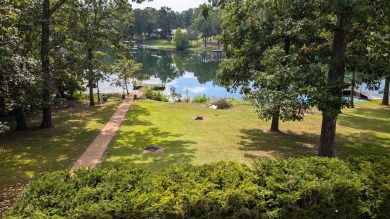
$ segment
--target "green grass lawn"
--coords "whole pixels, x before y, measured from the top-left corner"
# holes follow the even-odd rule
[[[304,121],[280,123],[282,133],[272,134],[267,132],[270,126],[270,122],[264,122],[258,119],[251,106],[240,105],[228,110],[211,110],[200,104],[172,103],[166,103],[144,100],[135,102],[115,139],[111,144],[106,159],[101,166],[118,165],[129,165],[136,164],[149,167],[153,170],[163,168],[175,163],[185,163],[200,164],[223,160],[237,161],[250,164],[262,158],[289,157],[297,157],[317,155],[322,115],[318,112],[306,115]],[[352,155],[386,155],[390,157],[390,107],[379,106],[379,102],[358,103],[355,109],[344,109],[338,120],[336,143],[336,156],[342,158]],[[141,149],[151,145],[160,146],[166,149],[162,152],[157,154],[144,153]],[[192,120],[197,115],[205,116],[205,120],[201,121]]]
[[[150,46],[169,47],[175,48],[174,47],[174,46],[170,41],[163,39],[159,39],[157,40],[145,40],[142,44]]]
[[[28,124],[31,129],[23,132],[10,132],[0,136],[0,203],[5,200],[14,198],[11,190],[10,192],[10,186],[14,189],[17,184],[22,185],[26,183],[32,178],[38,176],[47,171],[54,171],[69,168],[77,159],[99,132],[103,126],[109,119],[117,108],[119,101],[111,101],[100,106],[91,107],[85,102],[64,109],[54,110],[53,115],[54,128],[48,129],[38,129],[40,122],[40,114],[28,119]]]
[[[190,47],[186,49],[194,52],[203,52],[208,51],[206,52],[211,52],[216,49],[217,49],[217,45],[216,47],[217,42],[216,40],[212,40],[212,44],[208,41],[207,47],[204,47],[204,44],[202,40],[201,39],[197,41],[196,40],[192,40],[190,43]],[[175,50],[175,47],[173,43],[169,41],[163,39],[160,39],[156,40],[145,40],[142,44],[147,46],[151,46],[155,47],[159,49]]]

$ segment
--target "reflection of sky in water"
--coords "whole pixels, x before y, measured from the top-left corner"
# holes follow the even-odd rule
[[[163,93],[170,94],[170,88],[175,87],[176,92],[183,95],[188,94],[191,98],[205,94],[207,96],[216,98],[229,97],[240,99],[241,95],[238,93],[233,93],[227,92],[225,88],[213,84],[215,77],[215,73],[219,61],[216,59],[215,54],[209,53],[198,53],[180,52],[153,50],[138,50],[134,54],[136,61],[143,64],[141,71],[142,74],[147,74],[150,79],[142,81],[146,84],[161,84],[162,82],[160,78],[166,82],[166,89]],[[105,81],[101,81],[99,84],[99,89],[101,93],[121,93],[125,91],[123,88],[111,85],[111,82]],[[374,91],[369,91],[364,83],[359,88],[381,98],[382,94],[378,90]],[[379,90],[383,90],[384,84],[383,80]],[[115,77],[111,75],[111,79]],[[128,87],[131,91],[131,86]]]
[[[225,88],[214,85],[212,82],[207,82],[203,84],[199,83],[199,82],[193,73],[187,72],[181,77],[177,78],[172,81],[167,83],[164,93],[170,94],[170,87],[176,87],[176,92],[185,95],[188,88],[188,94],[191,98],[205,94],[210,97],[222,98],[223,97],[233,97],[238,99],[242,96],[240,94],[227,92]],[[121,93],[125,90],[119,87],[112,86],[110,82],[104,81],[99,81],[99,89],[101,93],[113,93],[117,92]],[[152,77],[148,80],[142,81],[146,84],[160,84],[161,80],[157,78]],[[129,89],[132,89],[130,85]]]
[[[199,83],[198,79],[194,75],[194,74],[190,72],[186,72],[183,76],[177,78],[170,82],[166,83],[166,88],[164,92],[166,94],[170,94],[170,87],[176,87],[176,92],[185,95],[188,88],[188,94],[191,98],[205,94],[210,97],[222,98],[223,97],[233,97],[238,99],[242,96],[239,94],[227,92],[225,88],[215,85],[211,82],[207,82],[203,84]],[[157,78],[152,77],[148,80],[143,81],[146,84],[160,84],[161,80]]]
[[[238,93],[233,93],[227,92],[225,88],[214,85],[212,82],[207,82],[203,84],[199,83],[199,82],[193,73],[187,72],[181,77],[177,78],[172,81],[167,83],[164,93],[170,94],[170,87],[176,87],[176,92],[185,95],[188,88],[188,94],[191,98],[205,94],[210,97],[222,98],[223,97],[233,97],[237,99],[241,99],[241,95]],[[99,84],[100,92],[105,93],[115,93],[117,92],[122,93],[123,89],[119,87],[112,86],[109,82],[105,81],[101,81]],[[160,84],[161,80],[157,78],[152,77],[148,80],[144,81],[145,84]],[[376,96],[381,97],[382,95],[377,91],[373,91],[367,90],[366,84],[358,87]],[[384,87],[384,81],[381,84],[381,91]],[[363,100],[355,99],[356,102],[365,101]],[[131,89],[131,86],[128,88]]]
[[[185,95],[188,88],[188,94],[191,98],[205,94],[210,97],[222,98],[223,97],[233,97],[237,99],[241,99],[241,95],[238,93],[233,93],[227,92],[225,88],[214,85],[212,82],[207,82],[203,84],[199,83],[199,82],[192,72],[187,72],[181,77],[177,78],[172,81],[167,83],[164,93],[170,94],[170,87],[176,87],[176,92]],[[99,88],[101,93],[121,93],[124,91],[122,88],[111,85],[111,82],[105,81],[99,81]],[[382,95],[377,91],[371,91],[367,89],[366,85],[362,84],[359,88],[368,92],[376,96],[381,97]],[[157,78],[152,77],[148,80],[144,81],[145,84],[160,84],[161,80]],[[384,86],[384,82],[382,81],[380,89],[383,90]],[[357,102],[365,100],[360,100],[356,99]],[[129,89],[132,89],[130,85]]]

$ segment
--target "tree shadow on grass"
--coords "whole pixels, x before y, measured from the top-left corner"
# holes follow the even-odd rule
[[[119,133],[115,142],[108,150],[108,154],[106,158],[103,162],[102,167],[105,167],[113,165],[125,166],[134,165],[138,165],[152,169],[150,170],[155,170],[168,167],[173,164],[189,163],[196,158],[196,142],[185,140],[179,140],[182,135],[170,133],[171,132],[161,131],[159,128],[151,127],[141,131],[128,131]],[[142,149],[149,146],[157,146],[165,149],[159,153],[145,153]]]
[[[0,136],[0,209],[4,209],[14,203],[15,197],[19,195],[26,183],[31,179],[40,176],[45,172],[49,172],[66,169],[81,155],[93,140],[100,132],[99,126],[104,125],[109,119],[115,111],[117,104],[113,103],[100,106],[92,107],[82,105],[65,109],[53,110],[53,119],[54,127],[49,129],[38,129],[41,119],[40,115],[33,116],[27,118],[30,129],[22,132],[14,132],[12,131]]]
[[[383,137],[378,136],[378,134],[374,132],[359,132],[361,133],[341,134],[336,135],[336,147],[335,145],[336,156],[342,158],[346,158],[350,156],[378,155],[382,155],[385,156],[390,157],[390,143],[389,138]]]
[[[355,108],[353,109],[353,113],[359,115],[366,117],[369,117],[383,119],[389,119],[390,117],[390,107],[388,106],[380,106],[379,104],[378,108]]]
[[[317,155],[320,136],[316,134],[308,133],[296,134],[291,132],[271,134],[265,132],[259,129],[243,129],[240,131],[242,140],[241,140],[239,149],[247,152],[244,156],[249,159],[255,161],[265,157],[294,157],[313,156]],[[335,156],[343,159],[351,156],[380,155],[390,157],[390,145],[389,138],[378,136],[378,133],[372,132],[348,133],[337,133],[335,143]]]
[[[104,125],[112,115],[115,107],[81,107],[72,109],[60,110],[54,110],[53,115],[53,119],[54,127],[49,129],[39,129],[40,116],[33,118],[29,121],[30,127],[36,127],[22,132],[10,132],[5,134],[0,137],[0,190],[19,182],[24,182],[45,172],[59,170],[68,168],[89,145],[98,134],[100,132],[99,125],[91,125],[90,122]]]
[[[267,133],[260,129],[241,129],[240,134],[241,140],[239,144],[240,145],[239,149],[247,152],[244,156],[250,159],[255,160],[259,159],[263,157],[299,157],[312,155],[316,155],[318,148],[318,143],[319,135],[310,133],[306,133],[298,134],[288,131],[283,133]]]
[[[357,129],[368,131],[387,133],[390,133],[390,114],[388,118],[388,120],[380,119],[375,119],[380,117],[367,118],[367,117],[353,115],[351,114],[344,114],[338,118],[338,125],[352,128]],[[379,115],[383,116],[382,114]]]
[[[149,116],[150,114],[149,110],[146,108],[136,104],[133,104],[130,109],[123,123],[123,125],[133,125],[148,126],[153,125],[151,122],[142,120],[139,119],[139,116]]]

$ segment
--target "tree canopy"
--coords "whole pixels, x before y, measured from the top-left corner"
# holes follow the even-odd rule
[[[346,66],[346,53],[354,40],[365,43],[352,31],[370,27],[370,33],[361,33],[365,36],[373,34],[377,28],[370,22],[376,15],[377,5],[382,5],[384,11],[388,11],[384,5],[378,1],[339,1],[333,2],[318,0],[309,2],[301,0],[285,1],[277,0],[265,1],[261,0],[251,1],[241,0],[212,1],[223,9],[222,42],[228,58],[223,62],[218,73],[220,83],[227,88],[233,90],[239,89],[253,101],[260,118],[264,119],[277,118],[285,120],[302,118],[304,110],[309,106],[315,105],[322,111],[323,117],[319,151],[320,156],[334,156],[334,147],[337,116],[340,112],[341,108],[348,105],[340,93],[345,86],[344,77]],[[370,61],[364,60],[364,56],[378,54],[366,51],[354,57],[364,61],[362,65],[371,65]],[[370,44],[364,43],[363,48],[370,48]]]

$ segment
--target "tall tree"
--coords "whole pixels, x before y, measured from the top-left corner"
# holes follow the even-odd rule
[[[318,107],[322,112],[323,118],[318,156],[324,156],[333,157],[336,131],[336,121],[341,108],[346,105],[346,101],[342,98],[342,90],[345,86],[344,77],[346,62],[346,54],[348,43],[352,41],[354,36],[350,34],[352,24],[361,22],[365,23],[369,18],[368,14],[373,15],[372,4],[380,1],[372,0],[368,2],[363,0],[329,1],[324,0],[308,1],[301,0],[285,1],[281,0],[267,1],[260,0],[251,2],[260,5],[274,4],[283,9],[284,13],[278,14],[272,22],[278,22],[280,29],[290,33],[309,23],[311,28],[305,31],[305,35],[298,40],[304,43],[294,45],[301,51],[299,65],[303,62],[308,66],[307,74],[309,79],[313,74],[313,80],[307,81],[307,85],[313,86],[314,92],[305,92],[301,94]],[[248,40],[247,34],[252,32],[245,28],[250,22],[262,23],[269,13],[259,10],[255,11],[248,9],[249,1],[243,0],[213,0],[212,2],[223,8],[226,13],[223,18],[230,19],[232,28],[223,35],[224,46],[228,59],[220,72],[229,88],[237,88],[241,86],[244,92],[253,85],[253,75],[249,69],[262,68],[260,60],[267,46],[273,45],[272,41],[268,41],[259,36],[257,40],[264,43],[263,45],[253,40]],[[258,28],[248,29],[260,36],[265,33],[272,36],[274,32],[267,32],[263,29],[264,25],[259,25]],[[328,66],[327,75],[323,75],[324,63]],[[282,34],[282,39],[287,39]],[[293,23],[288,20],[295,20]],[[276,37],[277,41],[281,39]]]
[[[188,39],[185,33],[182,32],[181,28],[177,28],[173,36],[172,41],[174,44],[177,50],[182,50],[188,47]]]
[[[50,48],[50,20],[52,15],[64,4],[66,0],[59,0],[54,6],[50,7],[50,0],[43,0],[42,6],[41,31],[41,56],[42,78],[42,103],[43,115],[42,122],[40,128],[49,128],[53,126],[52,122],[50,98],[51,94],[51,88],[50,81],[51,83],[50,62],[49,54]]]
[[[37,39],[38,32],[35,27],[37,19],[34,19],[37,13],[37,9],[36,4],[31,5],[30,1],[20,1],[16,3],[8,4],[10,16],[13,12],[12,22],[6,22],[11,17],[6,18],[3,27],[1,40],[0,48],[2,56],[0,61],[1,65],[0,71],[1,85],[0,93],[2,113],[4,115],[7,110],[12,110],[15,117],[17,131],[24,131],[27,127],[25,116],[25,110],[37,105],[36,94],[35,90],[38,82],[37,65],[35,58],[37,58],[36,50],[38,50]]]
[[[302,120],[304,111],[313,103],[307,97],[310,92],[314,90],[308,79],[314,80],[318,77],[314,73],[309,77],[310,72],[305,70],[308,66],[305,55],[300,54],[300,48],[306,43],[310,43],[304,32],[312,28],[309,24],[300,18],[302,16],[297,9],[280,5],[278,1],[242,1],[242,4],[232,4],[225,6],[223,14],[223,26],[222,40],[228,59],[221,63],[217,76],[220,83],[227,88],[235,90],[240,89],[247,99],[251,100],[260,119],[271,120],[270,131],[279,132],[279,120]]]
[[[177,21],[175,12],[170,9],[172,8],[166,7],[161,7],[158,11],[158,19],[157,23],[159,28],[160,26],[162,33],[162,38],[166,38],[167,36],[171,34],[171,30],[176,28],[177,24]]]
[[[137,63],[136,61],[125,56],[123,56],[119,59],[118,59],[115,65],[114,70],[117,74],[118,78],[118,80],[116,80],[114,84],[117,86],[125,88],[128,96],[129,92],[128,85],[133,82],[137,79],[141,77],[141,75],[137,75],[138,71],[141,69],[142,65],[141,63]]]
[[[131,25],[133,20],[129,13],[131,13],[131,6],[127,1],[123,0],[114,1],[110,0],[87,0],[79,3],[79,14],[76,21],[77,23],[75,30],[78,36],[76,37],[81,44],[85,60],[86,77],[88,84],[90,103],[91,106],[95,105],[94,92],[95,83],[100,79],[102,63],[101,56],[107,50],[102,50],[101,48],[112,49],[121,47],[123,38],[123,29],[127,30],[127,27]],[[96,50],[100,48],[101,51]]]
[[[204,9],[202,10],[198,9],[198,13],[196,17],[190,27],[190,29],[197,30],[202,36],[204,42],[204,46],[207,47],[207,38],[211,37],[213,33],[212,24],[210,19],[207,18],[210,16],[211,12],[205,3],[199,7]],[[205,13],[204,10],[207,10]]]
[[[328,94],[323,98],[318,97],[318,108],[322,111],[323,117],[320,142],[318,155],[321,156],[334,157],[334,151],[336,131],[336,123],[338,115],[345,102],[342,97],[342,90],[345,86],[344,81],[344,77],[346,65],[346,51],[351,48],[349,43],[354,41],[354,39],[358,39],[359,35],[353,34],[355,29],[354,25],[361,29],[367,27],[371,27],[376,28],[369,23],[370,19],[375,13],[375,3],[381,2],[374,0],[370,1],[358,0],[350,1],[322,2],[320,0],[319,8],[321,8],[320,12],[326,14],[334,20],[335,22],[328,26],[329,32],[333,34],[333,38],[331,42],[331,52],[326,86],[322,89]],[[371,66],[368,60],[360,59],[364,64],[364,65]],[[360,42],[367,47],[370,45],[363,41]],[[367,53],[360,56],[360,57],[369,55]]]

